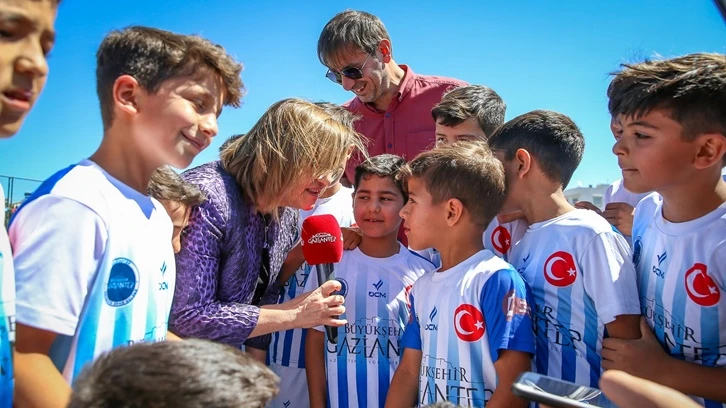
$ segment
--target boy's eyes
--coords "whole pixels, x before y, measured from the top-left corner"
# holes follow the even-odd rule
[[[637,139],[646,139],[650,138],[650,136],[642,134],[643,133],[635,132],[634,134]]]

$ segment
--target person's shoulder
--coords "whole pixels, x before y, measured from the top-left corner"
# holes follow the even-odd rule
[[[564,216],[553,221],[552,225],[566,230],[571,239],[576,239],[575,237],[593,236],[602,233],[616,233],[612,225],[607,222],[603,217],[593,211],[582,209],[575,209]]]
[[[406,262],[409,267],[418,269],[422,269],[427,272],[428,271],[435,269],[435,266],[431,260],[416,252],[407,248],[402,245],[401,252]]]
[[[197,206],[200,208],[215,209],[221,213],[228,213],[231,206],[244,206],[245,204],[242,198],[240,189],[233,175],[224,170],[220,161],[213,161],[185,171],[180,175],[185,181],[194,185],[204,193],[207,199]]]
[[[450,77],[435,75],[429,75],[415,74],[414,81],[425,84],[433,85],[442,87],[447,88],[451,88],[464,86],[469,85],[467,82],[454,78]]]

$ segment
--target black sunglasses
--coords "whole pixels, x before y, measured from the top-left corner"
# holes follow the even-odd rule
[[[367,62],[371,55],[369,54],[366,59],[363,63],[360,68],[351,67],[343,69],[341,72],[337,72],[330,69],[329,68],[326,74],[326,77],[335,83],[342,84],[342,76],[355,80],[361,79],[363,76],[362,70]]]

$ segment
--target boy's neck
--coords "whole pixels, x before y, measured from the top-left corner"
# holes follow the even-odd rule
[[[387,258],[396,255],[400,250],[400,244],[397,238],[397,232],[392,235],[378,238],[363,235],[358,248],[362,253],[370,257],[377,258]]]
[[[484,249],[482,237],[483,230],[472,228],[462,233],[448,234],[448,237],[442,237],[442,244],[437,246],[436,249],[440,255],[442,265],[438,272],[443,272],[463,262],[478,252]]]
[[[115,178],[135,190],[145,195],[148,195],[148,185],[151,175],[157,167],[162,165],[149,164],[137,148],[130,143],[127,134],[112,126],[111,129],[106,130],[101,144],[97,150],[89,159]]]
[[[567,200],[563,192],[561,187],[547,189],[546,187],[541,189],[533,188],[528,196],[525,202],[520,203],[519,207],[525,215],[526,220],[529,225],[540,222],[546,221],[567,213],[575,209]]]
[[[326,189],[320,194],[319,198],[329,198],[336,194],[341,189],[342,185],[339,181]]]
[[[726,200],[726,183],[719,173],[717,183],[714,183],[713,178],[697,177],[692,178],[688,183],[665,189],[659,189],[658,193],[663,197],[663,204],[662,215],[667,221],[676,223],[694,220],[706,215],[722,205]]]

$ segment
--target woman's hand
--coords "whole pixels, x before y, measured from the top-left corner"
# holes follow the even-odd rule
[[[308,328],[325,325],[335,327],[343,326],[348,322],[344,319],[338,319],[338,316],[345,312],[344,301],[344,297],[336,293],[341,289],[341,283],[335,280],[329,280],[316,289],[302,294],[286,303],[290,306],[295,308],[295,327]]]

